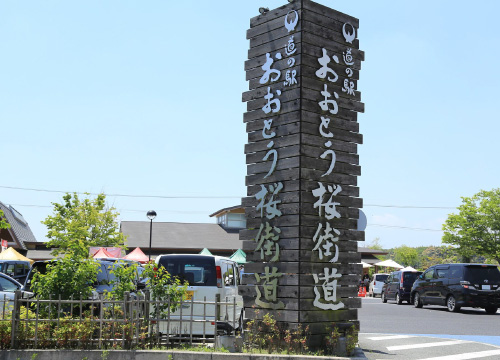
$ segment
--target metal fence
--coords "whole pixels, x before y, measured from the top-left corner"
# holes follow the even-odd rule
[[[0,300],[0,349],[59,348],[100,349],[118,348],[125,349],[144,349],[161,346],[173,347],[183,344],[205,344],[211,347],[218,335],[234,333],[240,326],[241,319],[239,315],[235,298],[222,301],[219,297],[196,302],[192,296],[190,300],[182,300],[177,303],[164,302],[150,298],[149,292],[138,295],[126,293],[123,300],[111,300],[101,296],[95,299],[72,298],[68,300],[58,299],[23,298],[18,290],[12,299],[5,297]],[[160,305],[166,305],[166,311],[160,311]]]

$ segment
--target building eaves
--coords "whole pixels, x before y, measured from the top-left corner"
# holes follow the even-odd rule
[[[0,210],[2,210],[7,221],[10,224],[11,228],[9,229],[15,239],[21,247],[21,248],[26,250],[27,248],[24,242],[37,242],[27,222],[23,222],[16,217],[13,213],[11,209],[16,210],[11,206],[7,206],[0,201]]]
[[[241,209],[239,208],[243,209],[243,206],[241,205],[238,205],[234,206],[221,209],[217,211],[210,215],[208,216],[212,217],[215,216],[228,212],[232,211],[230,210]]]

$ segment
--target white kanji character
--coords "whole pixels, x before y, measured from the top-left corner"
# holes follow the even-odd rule
[[[335,303],[337,302],[336,295],[337,281],[336,279],[341,277],[341,274],[337,274],[337,269],[333,268],[330,274],[330,269],[325,267],[324,269],[324,273],[319,275],[313,274],[315,284],[318,284],[320,280],[323,280],[321,287],[323,291],[323,298],[321,295],[316,285],[314,286],[315,300],[313,301],[313,305],[321,309],[326,310],[337,310],[343,308],[344,304],[341,302]],[[321,297],[325,302],[320,301]]]
[[[324,207],[326,219],[330,220],[334,218],[341,218],[340,213],[338,213],[336,209],[336,205],[340,205],[340,203],[333,201],[333,196],[336,196],[342,189],[340,185],[328,185],[328,190],[331,194],[329,200],[323,203],[323,197],[327,190],[321,182],[318,182],[319,188],[312,190],[312,195],[320,199],[314,203],[313,208],[319,208],[319,216],[322,216],[322,210]]]

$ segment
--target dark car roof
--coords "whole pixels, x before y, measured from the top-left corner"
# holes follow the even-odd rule
[[[472,263],[448,263],[446,264],[437,264],[432,266],[432,267],[445,266],[455,265],[464,266],[472,266],[491,267],[498,267],[498,265],[490,264]]]

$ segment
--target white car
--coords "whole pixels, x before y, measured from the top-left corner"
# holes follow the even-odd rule
[[[171,275],[189,283],[186,303],[183,304],[182,309],[178,309],[170,315],[170,324],[167,330],[167,321],[160,321],[159,327],[162,334],[181,335],[213,336],[217,325],[217,332],[224,330],[229,332],[235,329],[241,329],[243,322],[243,297],[237,293],[240,279],[238,264],[229,258],[211,255],[191,254],[168,254],[157,256],[156,261],[157,266],[163,266]],[[215,320],[215,304],[194,304],[192,310],[189,302],[192,298],[194,302],[213,302],[217,299],[222,302],[228,302],[235,305],[222,305],[218,307],[219,317]],[[193,322],[191,322],[191,312],[193,316]]]
[[[381,296],[382,291],[382,288],[386,279],[388,278],[389,274],[384,273],[380,273],[378,274],[374,274],[373,278],[369,285],[369,290],[368,292],[369,296],[374,296],[372,297]]]
[[[3,309],[7,310],[13,309],[13,301],[16,290],[19,290],[23,287],[20,283],[9,276],[2,273],[0,273],[0,316],[1,318]]]

